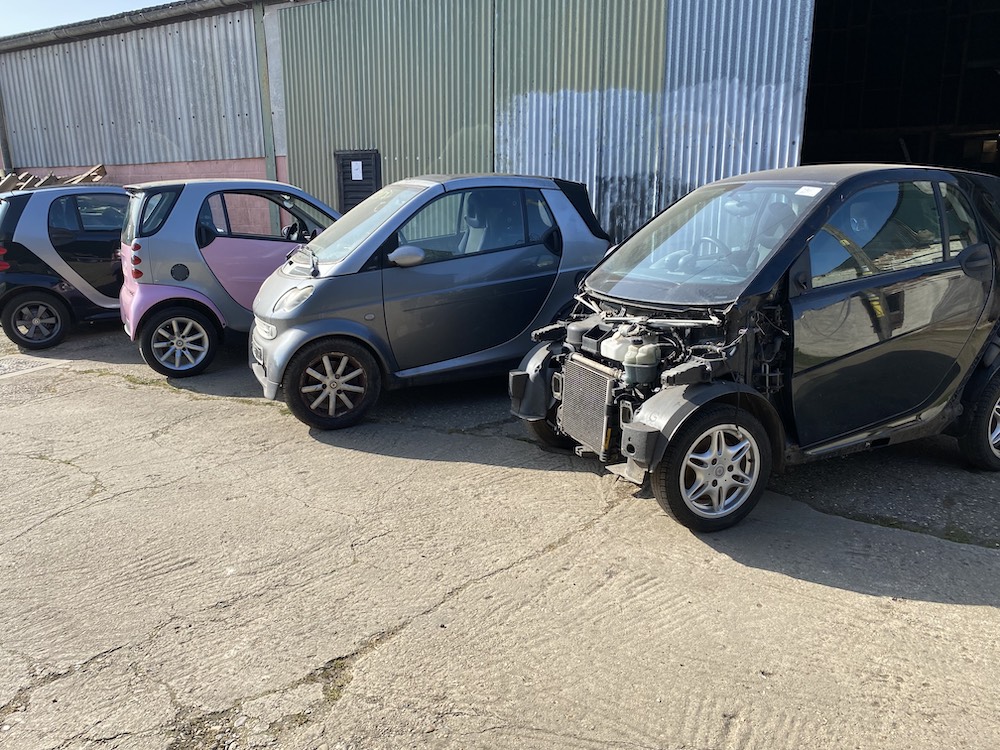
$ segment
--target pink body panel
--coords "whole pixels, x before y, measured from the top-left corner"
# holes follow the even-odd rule
[[[286,260],[286,254],[296,246],[284,240],[254,239],[231,237],[218,237],[202,250],[202,255],[214,275],[234,300],[246,309],[252,309],[253,301],[264,280]]]
[[[122,246],[123,266],[126,266],[125,280],[120,293],[120,312],[124,327],[131,340],[135,340],[142,320],[149,310],[161,302],[190,300],[199,302],[211,310],[223,327],[227,327],[227,322],[220,310],[208,297],[195,291],[181,287],[147,283],[139,284],[132,277],[130,271],[132,267],[126,260],[125,250],[131,246]]]

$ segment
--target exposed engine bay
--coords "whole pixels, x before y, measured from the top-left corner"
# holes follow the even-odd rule
[[[747,319],[731,305],[725,309],[652,310],[617,305],[580,295],[576,315],[534,332],[533,337],[537,342],[551,342],[544,368],[553,405],[546,414],[547,425],[555,434],[572,438],[579,454],[594,453],[601,461],[634,457],[635,448],[622,434],[642,413],[643,404],[667,388],[724,381],[747,384],[763,396],[779,390],[782,380],[779,363],[788,334],[781,328],[780,308],[749,314],[749,326],[736,324]],[[512,372],[511,387],[514,394],[516,376]]]

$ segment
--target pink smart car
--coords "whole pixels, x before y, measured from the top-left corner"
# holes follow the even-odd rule
[[[182,378],[199,374],[211,363],[226,328],[248,332],[254,319],[250,308],[263,280],[296,249],[341,217],[338,212],[293,185],[261,180],[187,180],[126,186],[130,197],[121,240],[121,258],[124,281],[120,295],[122,321],[132,341],[138,340],[143,360],[160,374]]]

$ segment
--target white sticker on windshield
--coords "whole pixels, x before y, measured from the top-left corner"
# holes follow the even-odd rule
[[[814,197],[820,193],[822,189],[818,187],[812,186],[803,186],[796,191],[795,195],[810,197]]]

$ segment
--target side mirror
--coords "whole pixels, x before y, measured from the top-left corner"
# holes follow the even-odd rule
[[[609,245],[609,246],[605,252],[605,257],[606,257],[616,250],[618,246],[617,244],[611,244],[613,245]]]
[[[409,267],[418,265],[424,261],[426,257],[423,249],[413,245],[403,245],[387,255],[387,259],[391,262],[400,267]]]
[[[992,253],[989,246],[984,243],[978,243],[965,249],[956,257],[964,273],[971,278],[978,281],[987,282],[993,278],[994,272],[994,263]]]

